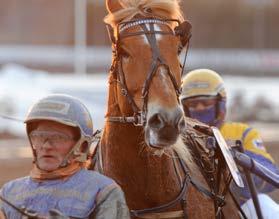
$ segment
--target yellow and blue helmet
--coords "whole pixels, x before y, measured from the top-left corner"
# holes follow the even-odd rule
[[[201,96],[215,96],[220,95],[220,97],[225,98],[226,98],[226,91],[225,89],[223,80],[219,74],[212,70],[208,69],[198,69],[190,72],[186,75],[185,76],[182,81],[182,91],[180,97],[181,100],[187,98]]]
[[[225,116],[226,110],[226,91],[224,86],[224,82],[220,75],[214,71],[209,69],[196,69],[186,74],[182,81],[180,98],[182,105],[185,100],[191,100],[200,97],[216,97],[217,99],[216,109],[213,111],[215,112],[214,119],[206,119],[200,122],[210,123],[209,125],[219,126],[223,121]],[[194,118],[190,113],[188,109],[184,107],[184,111],[187,116]],[[210,122],[208,121],[213,120]]]

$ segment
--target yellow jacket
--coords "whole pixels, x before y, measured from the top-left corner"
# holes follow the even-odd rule
[[[267,152],[262,140],[261,136],[257,130],[247,125],[248,124],[241,123],[225,122],[220,128],[220,130],[223,136],[227,142],[231,142],[229,141],[235,142],[235,140],[241,140],[243,145],[244,149],[253,153],[264,157],[274,163],[274,161],[270,154]]]
[[[275,173],[279,173],[278,167],[274,163],[274,161],[270,154],[267,152],[262,140],[261,136],[257,130],[251,127],[246,124],[240,123],[235,123],[225,122],[220,128],[221,133],[229,145],[234,145],[236,140],[241,140],[246,154],[255,160],[263,165],[267,168]],[[247,184],[246,180],[244,180],[245,188],[240,188],[233,184],[231,188],[234,193],[241,204],[250,198],[250,193]],[[275,188],[260,178],[253,175],[253,178],[258,192],[265,193],[270,192],[275,189]],[[245,178],[243,175],[243,179]]]

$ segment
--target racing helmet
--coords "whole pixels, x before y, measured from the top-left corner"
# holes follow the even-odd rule
[[[85,162],[89,151],[89,147],[91,143],[93,134],[93,122],[89,112],[85,105],[78,99],[69,95],[61,94],[54,94],[45,97],[36,102],[33,106],[31,106],[28,112],[24,123],[26,123],[26,129],[28,138],[31,130],[32,123],[37,121],[44,120],[52,121],[76,128],[79,130],[80,138],[76,144],[68,154],[65,159],[65,163],[63,165],[65,166],[68,161],[68,157],[74,156],[76,160],[81,162]],[[81,152],[81,146],[85,141],[88,145],[88,150],[84,152]],[[31,142],[29,138],[29,140],[33,151],[34,157],[36,160],[36,154]]]
[[[224,120],[226,112],[226,91],[224,86],[224,82],[220,75],[214,71],[209,69],[198,69],[190,72],[183,78],[181,87],[181,91],[180,100],[184,107],[185,114],[189,117],[193,117],[187,108],[183,103],[184,99],[190,101],[195,98],[200,97],[217,97],[217,103],[214,110],[215,114],[214,117],[215,117],[214,121],[208,122],[210,126],[211,125],[218,126],[222,124]]]

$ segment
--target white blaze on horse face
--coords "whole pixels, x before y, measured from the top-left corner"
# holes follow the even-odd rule
[[[154,24],[154,31],[162,31],[160,27],[156,24]],[[155,37],[157,41],[161,40],[162,36],[161,34],[155,34]],[[147,39],[146,35],[141,36],[143,37],[144,43],[149,45],[149,43]],[[150,24],[146,24],[146,26],[147,28],[149,32],[151,28],[150,29]]]
[[[159,71],[158,74],[160,78],[160,82],[165,92],[170,93],[173,88],[174,87],[169,83],[167,83],[171,80],[169,76],[166,68],[162,66],[160,66],[158,70]],[[169,86],[171,85],[171,87]]]
[[[169,90],[169,89],[167,81],[167,80],[171,79],[168,76],[168,74],[166,68],[162,67],[159,67],[158,71],[159,71],[158,73],[160,76],[161,83],[164,85],[164,89],[167,93]],[[162,39],[162,35],[160,34],[155,34],[155,36],[157,43]],[[154,25],[154,31],[162,31],[162,30],[159,25],[155,24]],[[149,43],[147,39],[146,35],[144,35],[142,36],[145,44],[149,45]],[[151,24],[146,24],[146,26],[149,32],[151,30],[150,25]]]

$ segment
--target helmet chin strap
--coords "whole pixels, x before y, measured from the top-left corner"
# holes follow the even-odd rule
[[[70,163],[69,159],[73,157],[75,161],[81,162],[85,162],[87,158],[87,154],[85,151],[85,153],[80,151],[80,148],[83,143],[87,141],[87,139],[82,137],[81,137],[64,158],[60,165],[59,164],[59,168],[61,168],[65,167]]]

